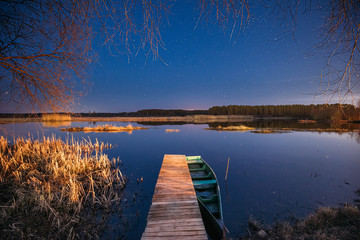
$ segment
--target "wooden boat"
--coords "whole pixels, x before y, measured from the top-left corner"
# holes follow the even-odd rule
[[[200,209],[207,233],[213,239],[222,239],[224,235],[223,233],[224,229],[223,217],[220,190],[215,173],[213,171],[209,165],[199,156],[187,156],[187,161],[194,187],[197,197]]]

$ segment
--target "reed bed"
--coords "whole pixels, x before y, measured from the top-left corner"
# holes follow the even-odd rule
[[[72,119],[70,115],[68,114],[42,114],[41,119],[42,122],[71,122]]]
[[[290,131],[288,130],[284,130],[268,129],[259,129],[261,130],[257,130],[251,131],[251,133],[260,134],[275,134],[286,133],[290,133]]]
[[[165,129],[165,132],[169,133],[172,132],[178,132],[181,130],[177,129]]]
[[[7,139],[0,137],[0,234],[3,239],[52,239],[97,238],[101,227],[99,215],[99,211],[107,212],[120,202],[121,194],[121,189],[124,188],[126,179],[118,168],[119,159],[110,160],[101,150],[108,146],[102,143],[83,140],[82,142],[72,141],[68,143],[54,137],[41,139],[43,141],[20,138],[14,140],[14,145],[9,145]]]
[[[246,131],[255,130],[255,128],[246,126],[244,125],[235,126],[231,126],[223,127],[219,125],[220,126],[218,126],[214,128],[206,128],[206,130],[210,130],[225,131],[240,131],[238,132]]]
[[[107,125],[99,125],[95,127],[78,127],[62,128],[61,131],[76,132],[125,132],[132,133],[133,130],[139,130],[148,129],[150,128],[140,127],[134,127],[130,124],[124,127],[122,126],[114,126],[106,124]]]

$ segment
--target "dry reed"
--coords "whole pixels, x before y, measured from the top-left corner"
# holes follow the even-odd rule
[[[177,129],[165,129],[165,132],[169,133],[170,132],[178,132],[181,130]]]
[[[71,122],[71,116],[68,114],[42,114],[41,119],[42,122]]]
[[[94,127],[75,127],[65,128],[61,129],[61,131],[78,132],[125,132],[132,133],[133,130],[139,130],[148,129],[150,128],[140,127],[134,127],[130,124],[125,127],[119,126],[114,126],[110,125],[106,124],[108,125],[101,125]]]
[[[245,126],[246,125],[232,126],[223,127],[219,125],[215,128],[206,128],[206,130],[210,130],[225,131],[236,131],[240,132],[245,131],[253,130],[256,128]]]
[[[104,209],[109,210],[112,206],[120,201],[120,193],[125,184],[125,178],[117,167],[119,159],[114,159],[110,161],[106,155],[102,153],[102,149],[106,147],[103,143],[87,141],[77,142],[73,140],[68,144],[54,137],[50,138],[44,137],[42,141],[19,138],[10,146],[5,138],[0,137],[0,235],[6,239],[30,238],[35,239],[87,238],[97,236],[97,225],[89,220],[88,215],[90,210]]]

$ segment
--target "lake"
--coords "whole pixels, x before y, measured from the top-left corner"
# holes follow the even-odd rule
[[[122,163],[121,170],[128,178],[127,186],[124,190],[122,203],[124,207],[120,218],[118,213],[111,214],[108,220],[114,230],[109,236],[124,233],[123,237],[130,239],[139,239],[146,226],[146,219],[160,168],[165,154],[201,155],[215,171],[219,181],[223,203],[224,221],[232,238],[246,233],[248,219],[251,217],[269,226],[277,221],[290,220],[296,217],[304,217],[320,206],[339,206],[345,203],[353,203],[359,196],[354,193],[360,188],[360,131],[342,133],[336,132],[318,132],[308,125],[300,129],[294,122],[289,122],[288,130],[266,134],[254,133],[250,131],[240,132],[230,132],[205,129],[217,125],[210,124],[155,125],[155,123],[145,124],[151,129],[134,131],[130,134],[126,133],[70,133],[58,131],[60,127],[44,126],[40,123],[24,123],[1,125],[2,135],[7,136],[9,141],[18,136],[30,136],[35,139],[44,136],[56,135],[64,140],[72,138],[78,140],[89,139],[93,142],[97,140],[117,146],[104,152],[111,158],[120,157]],[[276,121],[245,123],[256,128],[274,126],[278,128],[287,123]],[[95,126],[94,123],[80,122],[72,122],[71,127]],[[95,124],[112,124],[118,126],[125,126],[129,123],[98,122]],[[230,158],[227,182],[224,182],[228,158]],[[179,129],[179,132],[166,132],[165,129]],[[329,126],[316,126],[316,129],[325,130]],[[142,178],[143,182],[138,183],[137,179]],[[132,124],[138,126],[143,124]]]

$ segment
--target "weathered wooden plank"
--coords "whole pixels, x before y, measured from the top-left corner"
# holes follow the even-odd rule
[[[183,214],[176,215],[172,214],[171,215],[167,214],[151,214],[148,216],[148,220],[150,220],[152,218],[156,218],[158,220],[162,220],[171,219],[175,217],[178,219],[183,219],[183,220],[187,219],[196,218],[197,216],[197,214],[195,213],[185,213]]]
[[[159,190],[155,190],[155,196],[160,195],[178,195],[180,194],[185,195],[189,195],[193,196],[194,194],[194,192],[187,189],[176,189],[171,191],[167,191],[163,189]]]
[[[187,213],[192,211],[196,211],[197,209],[197,207],[192,207],[194,208],[188,208],[172,209],[155,209],[157,210],[151,209],[149,212],[149,214],[156,214],[161,213],[165,211],[169,212],[165,214],[180,214]]]
[[[181,204],[180,202],[179,207],[175,208],[176,205],[172,204],[160,205],[155,205],[151,208],[149,212],[154,211],[175,211],[177,209],[181,210],[194,209],[194,210],[198,208],[199,207],[194,204]]]
[[[205,230],[204,231],[200,230],[184,231],[176,231],[166,232],[162,231],[156,232],[147,232],[146,229],[144,233],[149,237],[152,236],[166,236],[170,237],[175,236],[188,236],[199,235],[203,234]]]
[[[203,236],[203,234],[199,235],[189,236],[173,236],[172,235],[171,240],[208,240],[208,238]],[[142,239],[143,240],[165,240],[170,238],[167,236],[162,236],[164,237],[159,236],[155,237],[154,236],[150,237],[143,236]]]
[[[166,226],[160,225],[155,225],[157,226],[148,227],[146,228],[146,232],[164,232],[189,231],[194,231],[192,230],[198,231],[202,231],[204,226],[200,225],[195,226],[191,225],[184,226],[164,225]]]
[[[146,223],[149,225],[156,224],[178,224],[182,223],[187,224],[189,223],[198,224],[202,223],[203,225],[203,223],[202,219],[190,219],[186,222],[188,223],[184,223],[183,220],[175,219],[171,219],[169,220],[154,220],[150,222]]]
[[[172,200],[176,202],[181,202],[183,200],[196,200],[196,197],[195,197],[191,195],[158,195],[160,196],[155,196],[154,195],[153,200],[160,201],[170,201]]]
[[[159,174],[147,220],[147,225],[142,237],[143,240],[152,239],[207,239],[207,236],[201,216],[195,192],[187,164],[185,155],[165,155],[164,157],[162,166]]]
[[[197,222],[191,221],[185,222],[185,223],[181,221],[177,222],[170,223],[163,221],[160,225],[160,221],[157,221],[147,225],[148,228],[153,228],[160,227],[170,229],[173,227],[175,228],[191,226],[195,226],[195,227],[199,226],[203,226],[203,222],[202,221]]]

